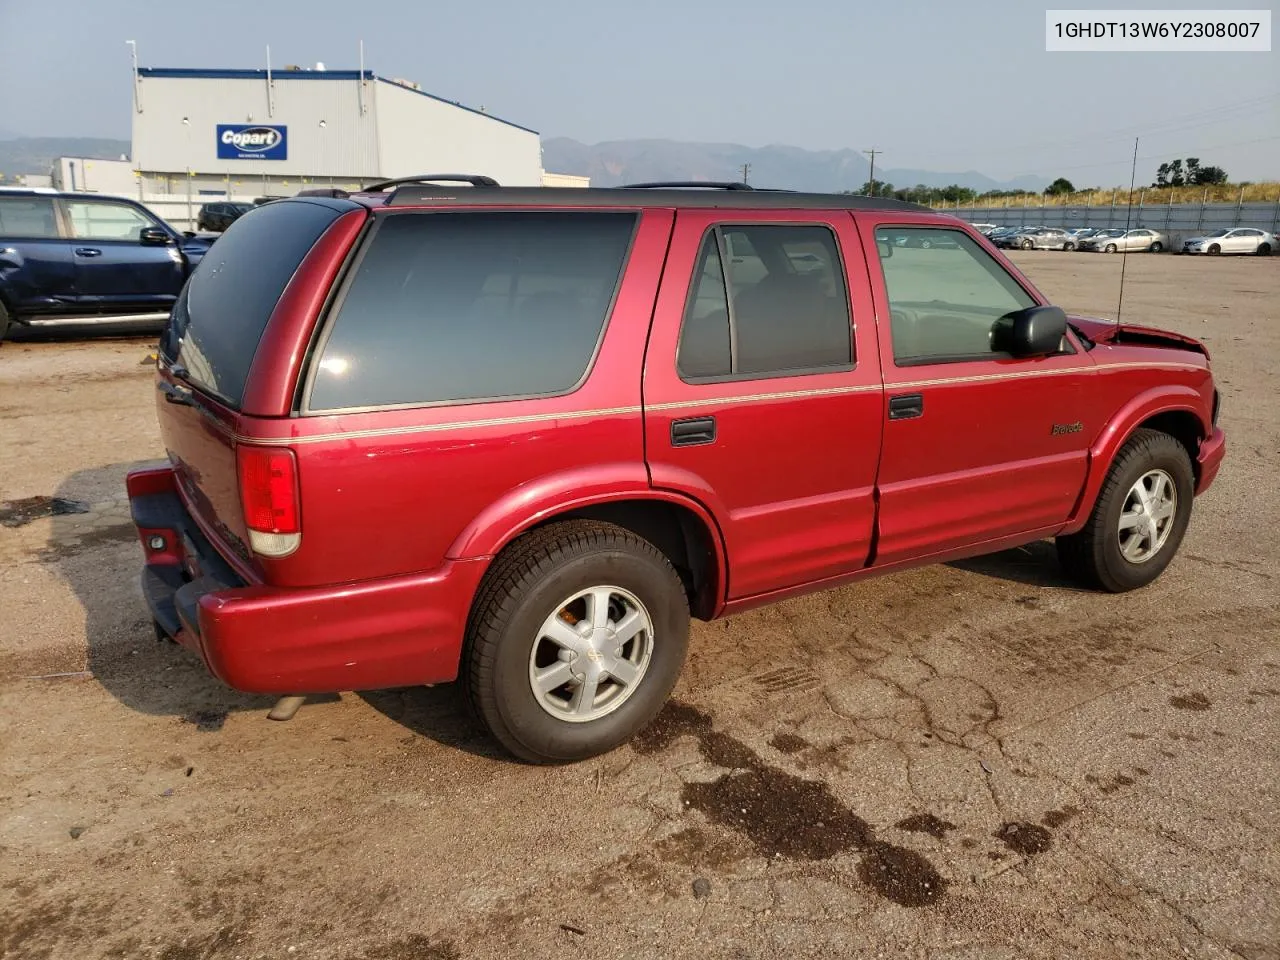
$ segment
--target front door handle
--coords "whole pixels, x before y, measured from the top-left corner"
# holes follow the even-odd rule
[[[672,421],[670,429],[671,446],[676,447],[710,444],[715,442],[716,436],[716,422],[714,417],[704,417]]]
[[[100,256],[102,252],[100,249],[94,248],[76,248],[74,251],[75,255],[88,258]]]
[[[889,420],[909,419],[923,417],[923,395],[919,393],[903,394],[889,397]]]

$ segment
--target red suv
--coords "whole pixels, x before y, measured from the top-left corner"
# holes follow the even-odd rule
[[[143,588],[159,630],[200,655],[214,675],[238,690],[290,695],[462,681],[482,722],[518,758],[546,762],[580,759],[617,747],[652,719],[670,694],[685,657],[689,624],[881,573],[1056,537],[1063,568],[1085,583],[1116,592],[1148,584],[1169,564],[1188,526],[1193,498],[1213,482],[1225,450],[1206,349],[1188,336],[1064,315],[968,224],[916,205],[870,198],[671,184],[612,189],[503,188],[482,177],[394,181],[350,198],[285,198],[242,215],[219,240],[185,286],[160,345],[156,403],[170,467],[131,473],[127,486],[146,559]]]

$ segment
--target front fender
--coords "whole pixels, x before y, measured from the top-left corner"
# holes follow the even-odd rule
[[[1204,399],[1198,390],[1188,385],[1166,385],[1148,390],[1133,398],[1116,412],[1095,439],[1089,450],[1089,469],[1084,487],[1075,509],[1061,533],[1068,534],[1079,531],[1087,521],[1113,461],[1118,452],[1143,422],[1159,414],[1174,412],[1191,413],[1199,423],[1201,438],[1209,435],[1212,427],[1204,412]]]

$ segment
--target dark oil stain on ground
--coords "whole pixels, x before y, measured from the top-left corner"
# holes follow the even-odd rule
[[[1012,851],[1027,856],[1034,855],[1048,850],[1052,844],[1051,834],[1046,828],[1026,821],[1004,823],[993,835],[1000,840]]]
[[[78,535],[71,535],[50,544],[39,554],[40,562],[51,563],[67,559],[102,545],[134,541],[137,537],[136,527],[130,522],[126,521],[111,526],[94,529],[89,529]]]
[[[1046,812],[1042,818],[1042,823],[1049,828],[1055,829],[1063,825],[1081,813],[1080,809],[1072,805],[1064,805],[1063,807]]]
[[[1169,699],[1169,704],[1174,707],[1180,709],[1198,711],[1204,711],[1210,708],[1211,702],[1203,693],[1193,692],[1189,694],[1174,696]]]
[[[82,502],[58,497],[34,496],[17,500],[0,502],[0,525],[11,528],[21,527],[36,520],[54,516],[89,512],[89,506]]]
[[[943,882],[929,862],[916,852],[884,842],[875,842],[870,846],[859,865],[858,872],[861,879],[884,896],[898,904],[910,907],[923,907],[935,902],[941,894]]]
[[[869,825],[837,800],[825,783],[805,780],[766,765],[749,746],[713,728],[711,717],[688,705],[674,700],[631,742],[637,753],[650,754],[669,747],[679,736],[693,735],[705,760],[730,771],[710,783],[687,782],[681,790],[685,803],[718,824],[744,836],[762,855],[812,861],[823,860],[850,849],[864,852],[858,875],[879,894],[902,906],[919,907],[935,903],[945,891],[946,882],[925,858],[907,849],[877,840]]]
[[[221,730],[228,715],[228,711],[208,710],[198,710],[190,713],[182,718],[183,722],[195,725],[199,732],[215,732]]]
[[[795,754],[809,747],[810,743],[803,738],[795,734],[787,732],[781,732],[774,736],[769,742],[773,748],[784,754]]]
[[[948,831],[956,829],[955,825],[930,813],[919,813],[907,817],[894,824],[897,828],[908,832],[925,833],[942,840]]]

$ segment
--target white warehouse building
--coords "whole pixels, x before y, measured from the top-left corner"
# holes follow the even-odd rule
[[[566,179],[543,171],[539,134],[534,130],[423,92],[415,83],[382,78],[367,70],[326,70],[319,64],[315,69],[186,69],[138,68],[135,73],[131,163],[137,195],[191,195],[200,203],[212,196],[289,196],[303,189],[332,186],[350,190],[378,180],[418,174],[484,174],[505,185],[534,185]]]

